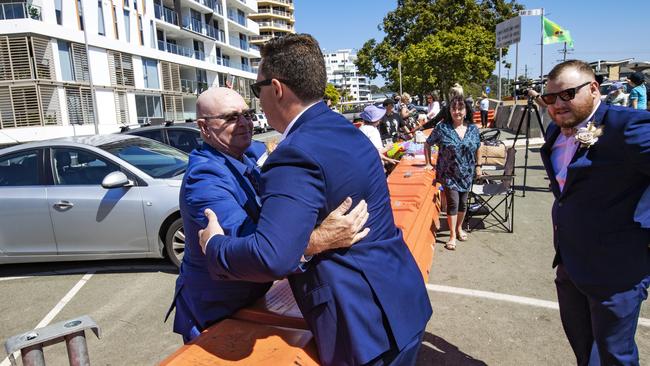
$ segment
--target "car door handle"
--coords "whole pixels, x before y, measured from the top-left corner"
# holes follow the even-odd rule
[[[74,204],[68,201],[60,201],[56,203],[55,202],[54,207],[62,209],[72,208],[74,205]]]

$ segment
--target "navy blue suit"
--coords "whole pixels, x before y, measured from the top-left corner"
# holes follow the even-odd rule
[[[226,234],[236,236],[244,236],[254,232],[259,214],[258,198],[252,185],[245,176],[246,172],[259,176],[254,162],[244,155],[240,161],[218,151],[204,142],[202,149],[192,151],[181,189],[179,198],[186,243],[183,260],[177,280],[174,301],[176,308],[174,331],[182,335],[186,342],[194,338],[203,330],[212,324],[230,315],[265,294],[271,283],[256,283],[241,281],[231,281],[209,272],[206,259],[199,245],[198,231],[208,225],[203,211],[209,207],[216,213]]]
[[[540,153],[549,177],[555,200],[552,210],[555,256],[553,267],[558,266],[556,282],[562,322],[579,364],[587,364],[594,340],[598,346],[598,353],[603,364],[638,364],[638,354],[633,340],[641,303],[647,296],[647,288],[650,281],[650,216],[639,211],[650,204],[650,194],[646,193],[650,184],[650,113],[601,103],[594,116],[595,125],[604,126],[604,133],[595,144],[589,147],[579,147],[569,165],[564,189],[560,191],[551,161],[552,147],[561,130],[552,122],[547,131],[546,142]]]
[[[215,272],[227,279],[237,279],[261,282],[288,277],[298,305],[313,333],[317,344],[321,363],[325,365],[358,365],[374,361],[386,352],[395,353],[414,345],[419,346],[419,339],[432,312],[421,273],[394,223],[386,180],[377,151],[363,134],[342,116],[329,110],[322,101],[307,109],[296,122],[285,139],[269,157],[262,169],[262,209],[256,233],[242,238],[217,235],[210,239],[206,255]],[[366,226],[370,228],[369,235],[351,248],[329,251],[313,257],[300,274],[295,272],[313,229],[348,196],[352,197],[355,204],[363,199],[368,203],[369,218]]]

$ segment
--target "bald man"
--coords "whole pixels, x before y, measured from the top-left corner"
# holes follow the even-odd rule
[[[188,342],[208,327],[254,301],[265,294],[271,284],[226,280],[212,271],[199,245],[198,231],[208,224],[203,211],[208,208],[218,214],[225,232],[233,236],[245,236],[255,231],[260,211],[258,192],[259,173],[256,164],[244,154],[252,139],[252,116],[254,112],[237,92],[228,88],[211,88],[200,95],[196,103],[197,121],[204,142],[202,148],[192,151],[180,192],[180,209],[184,227],[186,245],[183,260],[177,280],[173,304],[176,308],[174,331],[182,335],[184,342]],[[305,253],[306,257],[331,249],[348,246],[364,237],[369,230],[361,230],[368,216],[365,202],[358,204],[349,214],[345,214],[352,204],[349,198],[336,210],[312,233],[310,243]],[[299,266],[296,271],[303,269]]]

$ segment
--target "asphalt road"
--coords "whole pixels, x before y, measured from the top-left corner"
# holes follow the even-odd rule
[[[459,244],[455,252],[442,248],[447,236],[443,230],[440,234],[428,286],[433,311],[419,356],[418,365],[574,365],[573,356],[562,331],[558,311],[552,307],[556,300],[551,263],[553,253],[550,226],[550,207],[552,200],[537,153],[534,149],[530,156],[526,197],[517,196],[515,203],[515,233],[509,234],[492,228],[471,232],[469,241]],[[9,337],[32,329],[45,320],[53,323],[88,314],[102,327],[102,340],[87,334],[92,365],[153,365],[165,358],[181,345],[181,338],[171,332],[172,322],[162,323],[172,297],[176,273],[174,268],[164,260],[123,260],[114,261],[13,265],[0,265],[0,338],[3,342]],[[650,327],[643,325],[638,328],[637,337],[642,364],[650,362]],[[68,365],[64,346],[56,345],[45,349],[47,365]],[[645,303],[640,317],[650,318],[650,311]],[[517,160],[523,166],[523,153]]]

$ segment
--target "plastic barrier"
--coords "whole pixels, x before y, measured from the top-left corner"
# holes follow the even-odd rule
[[[243,309],[234,314],[231,319],[224,320],[207,329],[198,337],[189,344],[183,346],[161,363],[163,365],[272,365],[318,365],[317,351],[310,333],[292,294],[288,281],[285,279],[274,284],[264,297],[251,306]],[[434,256],[435,231],[439,226],[440,199],[438,186],[431,185],[436,173],[424,169],[424,158],[406,159],[401,160],[387,179],[391,202],[395,223],[403,232],[404,239],[416,262],[426,283]]]
[[[488,123],[487,127],[490,128],[494,127],[495,117],[495,110],[493,109],[489,109],[488,112]],[[476,124],[478,128],[479,127],[481,126],[481,122],[480,111],[475,111],[472,116],[472,119],[475,125]]]

